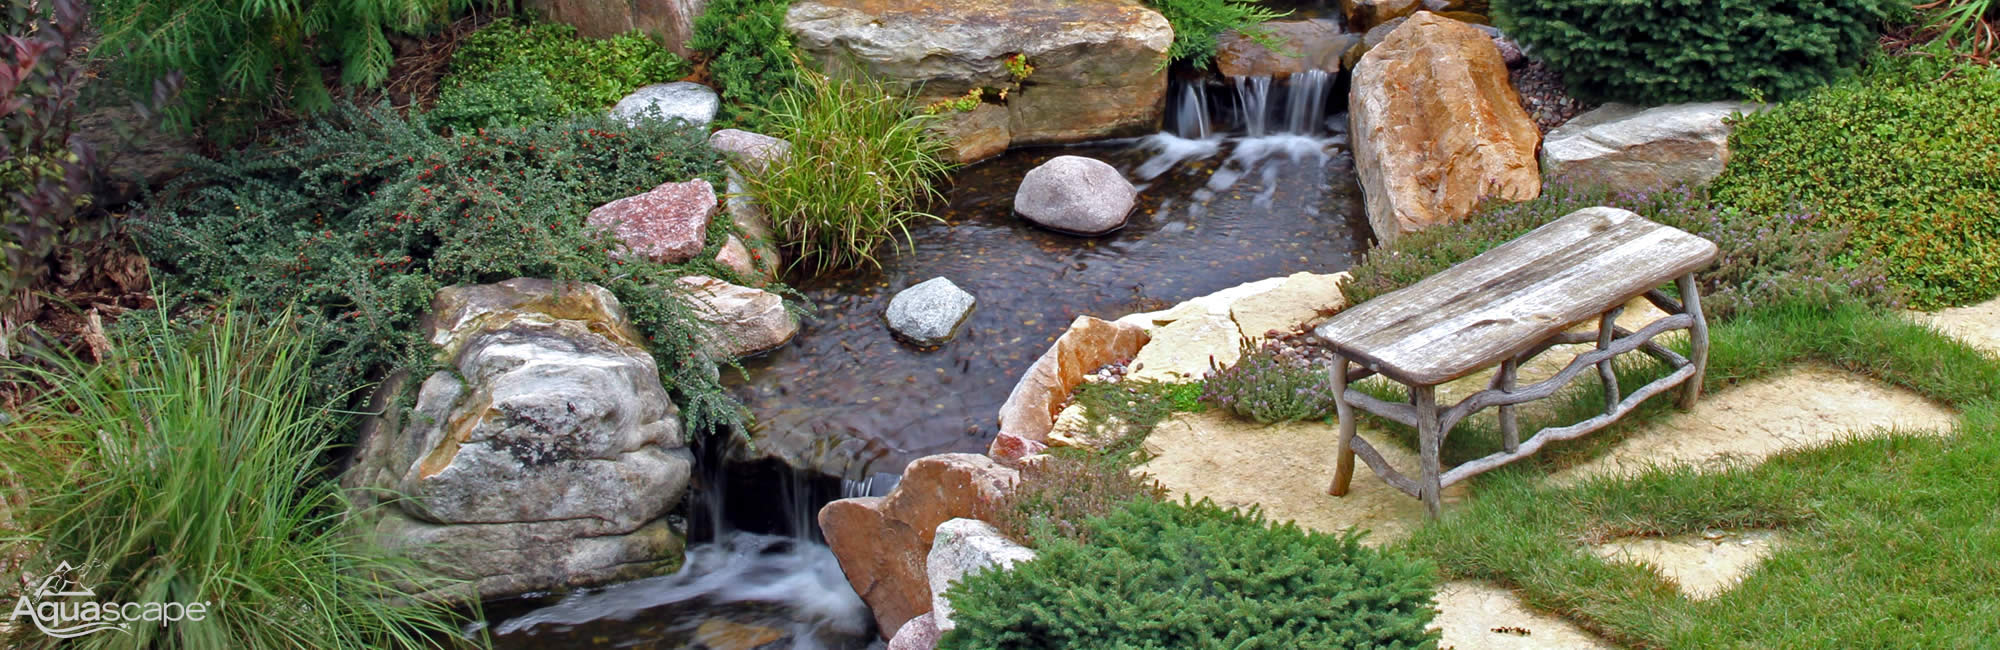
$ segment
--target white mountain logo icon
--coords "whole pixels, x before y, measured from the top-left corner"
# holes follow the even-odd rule
[[[34,593],[39,598],[74,597],[95,597],[94,591],[69,578],[77,569],[68,562],[61,562],[55,571],[48,576],[39,584]]]

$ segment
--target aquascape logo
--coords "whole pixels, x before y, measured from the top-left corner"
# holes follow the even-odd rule
[[[35,583],[34,590],[17,598],[9,619],[17,624],[26,617],[46,636],[65,639],[106,631],[130,633],[132,624],[166,625],[183,621],[200,622],[210,614],[211,603],[149,602],[97,602],[93,590],[75,581],[76,567],[64,561],[51,573]]]

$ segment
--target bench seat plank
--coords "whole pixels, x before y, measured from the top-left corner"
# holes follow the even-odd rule
[[[1465,376],[1516,354],[1574,325],[1710,263],[1718,250],[1713,242],[1617,208],[1582,209],[1417,283],[1345,310],[1314,331],[1340,354],[1400,382],[1412,385],[1436,385]]]

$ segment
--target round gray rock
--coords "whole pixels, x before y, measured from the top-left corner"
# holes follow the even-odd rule
[[[719,97],[712,89],[701,84],[690,82],[673,82],[642,87],[619,101],[612,109],[612,116],[634,124],[644,119],[672,120],[680,119],[695,125],[706,125],[713,119],[719,108]]]
[[[1014,210],[1023,217],[1040,226],[1061,232],[1083,235],[1100,235],[1122,228],[1135,204],[1137,191],[1113,166],[1095,159],[1066,155],[1056,157],[1028,172],[1022,179],[1014,200]]]
[[[953,338],[976,304],[976,298],[958,287],[946,278],[937,277],[903,290],[892,297],[886,313],[886,319],[891,330],[898,335],[919,345],[939,345]]]

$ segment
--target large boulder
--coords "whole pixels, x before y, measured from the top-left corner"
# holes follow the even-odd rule
[[[1539,195],[1541,185],[1535,157],[1540,131],[1521,106],[1497,47],[1485,32],[1459,21],[1420,11],[1362,57],[1354,70],[1349,111],[1356,169],[1360,178],[1369,220],[1379,241],[1389,244],[1402,234],[1462,218],[1487,198],[1527,201]]]
[[[888,496],[841,499],[822,508],[817,517],[829,545],[851,585],[873,611],[884,639],[891,639],[905,623],[932,610],[932,595],[927,572],[928,557],[938,526],[950,519],[976,517],[1019,482],[1019,472],[980,454],[944,454],[916,459],[907,467],[901,481]]]
[[[1048,440],[1056,415],[1085,376],[1108,364],[1131,359],[1151,339],[1145,329],[1137,325],[1106,321],[1085,315],[1077,317],[1070,326],[1028,369],[1010,392],[998,415],[1000,433],[988,452],[1000,458],[1016,458],[1037,453]]]
[[[1174,34],[1165,17],[1135,0],[952,0],[803,0],[790,6],[785,24],[800,48],[826,68],[857,66],[871,76],[916,92],[919,104],[964,96],[972,89],[1008,90],[1003,103],[987,103],[976,110],[948,115],[943,131],[951,136],[961,163],[998,153],[991,143],[997,140],[1012,146],[1073,142],[1147,133],[1157,129],[1164,106],[1167,56]],[[1026,79],[1017,78],[1007,62],[1018,55],[1034,68]]]
[[[1543,144],[1543,173],[1586,178],[1625,190],[1657,189],[1678,184],[1701,185],[1719,176],[1728,158],[1729,116],[1757,111],[1760,105],[1743,102],[1713,102],[1646,107],[1610,103],[1582,114],[1548,133]]]
[[[677,280],[693,304],[695,317],[709,327],[717,342],[730,357],[743,357],[764,353],[783,345],[797,333],[799,326],[797,318],[785,307],[782,297],[772,292],[736,285],[708,276],[686,276]]]
[[[1282,48],[1274,50],[1234,30],[1225,32],[1218,38],[1215,59],[1217,67],[1223,74],[1236,77],[1263,76],[1282,78],[1308,70],[1339,71],[1342,67],[1342,55],[1360,39],[1358,35],[1342,31],[1340,23],[1332,18],[1265,22],[1259,26],[1281,42]]]
[[[693,126],[703,126],[712,121],[720,107],[720,98],[714,90],[702,84],[690,82],[671,82],[641,87],[617,102],[611,110],[612,117],[634,124],[650,119],[665,120],[682,120]]]
[[[1102,161],[1081,156],[1063,155],[1053,158],[1029,171],[1021,180],[1013,204],[1014,211],[1036,225],[1060,232],[1088,236],[1105,234],[1122,228],[1136,203],[1137,189],[1117,169]]]
[[[523,5],[528,12],[548,21],[565,23],[576,27],[578,35],[587,38],[606,38],[636,30],[646,33],[682,57],[693,57],[696,53],[687,46],[693,35],[692,23],[706,7],[708,0],[527,0]]]
[[[927,560],[927,573],[933,597],[932,623],[942,634],[956,628],[951,619],[952,608],[944,593],[955,583],[971,575],[989,570],[1007,570],[1017,563],[1034,559],[1037,554],[1032,550],[1006,537],[992,525],[976,519],[959,518],[947,521],[937,528]]]
[[[709,223],[719,210],[719,202],[709,181],[697,178],[689,181],[664,183],[645,193],[618,199],[592,210],[586,221],[590,227],[608,231],[625,246],[619,255],[637,255],[659,263],[672,264],[688,261],[700,252],[705,244]]]
[[[890,329],[897,335],[920,346],[940,345],[950,340],[969,316],[976,304],[976,298],[958,287],[947,278],[936,277],[903,290],[891,298],[884,317]]]
[[[408,414],[392,410],[366,423],[355,463],[343,477],[369,536],[435,574],[471,581],[479,599],[591,585],[648,575],[679,560],[682,540],[665,519],[687,486],[692,459],[683,445],[678,411],[659,381],[659,371],[613,295],[594,285],[517,278],[497,284],[450,287],[439,291],[424,327],[439,360],[447,366],[424,381]],[[407,379],[385,382],[377,404],[390,404]],[[466,594],[428,593],[419,596],[452,600]]]

